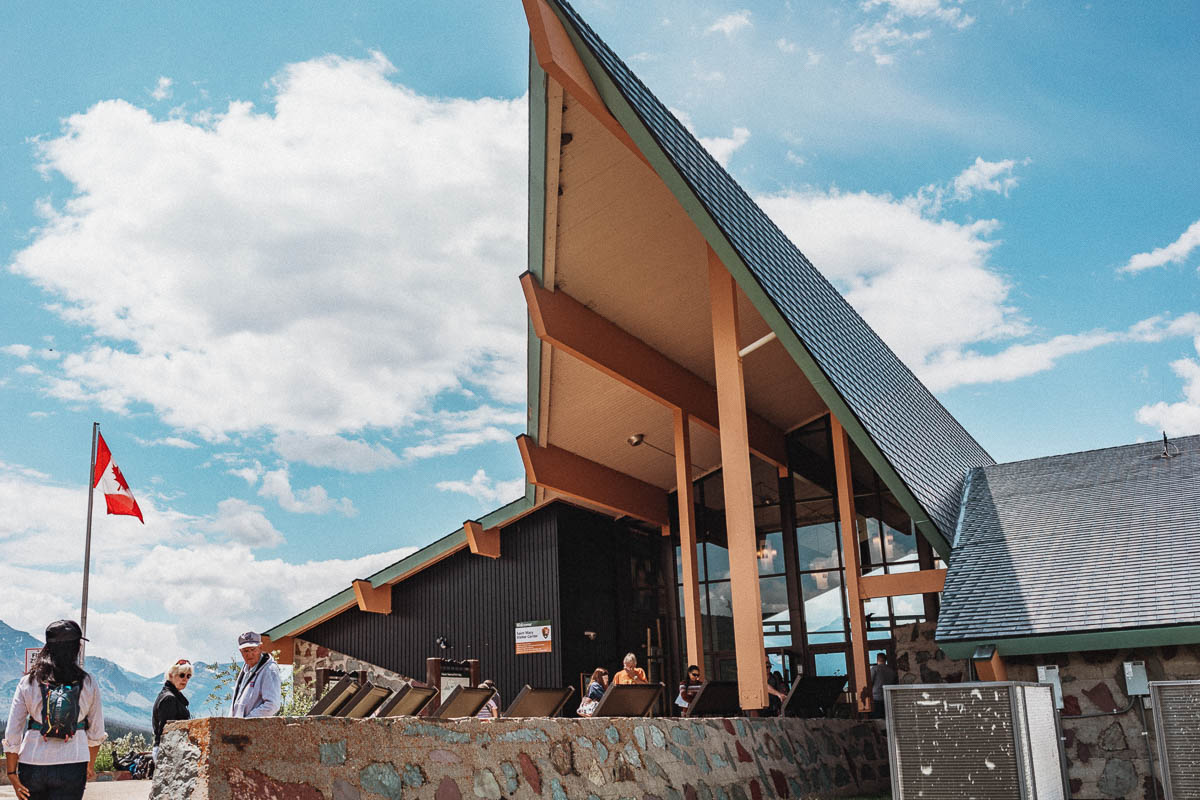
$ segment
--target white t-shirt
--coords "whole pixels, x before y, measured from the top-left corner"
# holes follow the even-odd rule
[[[14,696],[3,741],[3,748],[6,753],[20,753],[19,763],[35,765],[49,765],[87,762],[89,758],[88,746],[99,746],[106,737],[100,694],[96,682],[90,674],[86,676],[81,689],[79,703],[79,721],[88,720],[88,729],[80,731],[69,739],[45,738],[40,731],[28,729],[27,722],[31,718],[38,723],[42,722],[42,698],[41,687],[34,683],[30,675],[26,675],[18,683]]]

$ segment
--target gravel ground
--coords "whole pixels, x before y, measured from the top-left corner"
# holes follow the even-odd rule
[[[94,782],[89,784],[84,795],[85,800],[146,800],[149,794],[152,782],[148,780],[144,781]],[[10,800],[16,796],[11,786],[0,786],[0,800]]]

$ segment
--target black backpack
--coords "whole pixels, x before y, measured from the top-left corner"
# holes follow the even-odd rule
[[[37,723],[31,717],[27,728],[40,731],[44,738],[71,739],[78,730],[87,730],[89,721],[79,722],[79,705],[82,682],[66,684],[41,684],[42,702],[41,706],[43,722]]]

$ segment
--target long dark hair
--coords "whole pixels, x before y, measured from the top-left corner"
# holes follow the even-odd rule
[[[593,671],[589,684],[593,682],[603,685],[601,679],[604,676],[608,674],[607,670],[603,668],[598,668]]]
[[[39,653],[32,671],[32,677],[35,682],[51,684],[70,684],[82,682],[87,673],[78,665],[80,645],[80,641],[78,639],[71,641],[53,642],[46,643]]]

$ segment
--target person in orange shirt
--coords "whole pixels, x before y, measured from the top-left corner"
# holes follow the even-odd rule
[[[613,677],[613,681],[616,685],[647,683],[645,671],[638,667],[636,657],[632,652],[625,655],[623,662],[624,668],[616,673]]]

